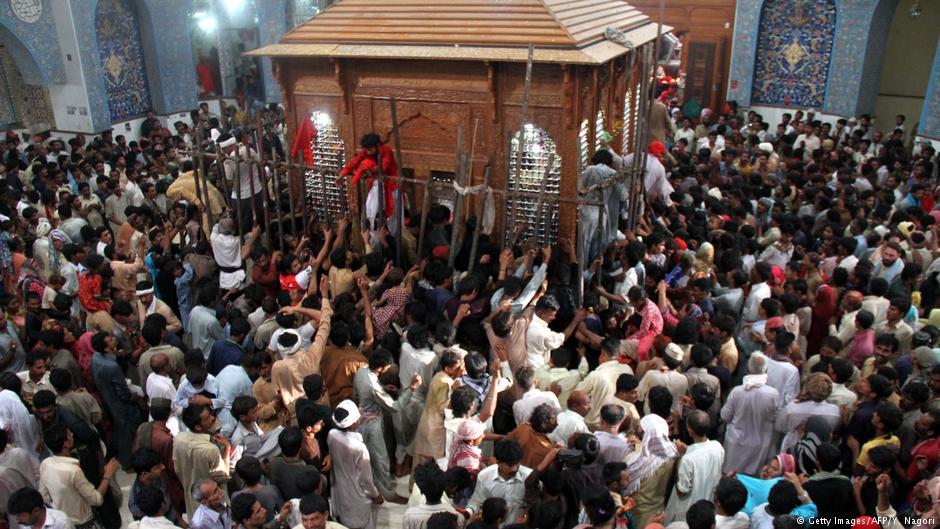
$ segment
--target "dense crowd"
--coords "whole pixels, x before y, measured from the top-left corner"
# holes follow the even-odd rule
[[[399,203],[395,155],[371,133],[341,173],[387,195],[365,225],[320,214],[305,224],[285,200],[286,170],[263,161],[260,152],[285,154],[278,110],[265,109],[257,131],[244,110],[220,120],[204,107],[192,113],[194,127],[148,119],[137,143],[120,137],[22,138],[9,131],[0,150],[0,268],[4,324],[0,334],[0,513],[9,527],[63,528],[373,529],[391,503],[407,504],[400,522],[405,529],[609,529],[800,529],[813,523],[844,527],[933,527],[940,512],[940,209],[936,209],[937,161],[930,146],[911,153],[902,116],[880,131],[868,116],[825,124],[799,111],[773,124],[733,106],[692,116],[658,101],[652,106],[642,215],[631,220],[625,172],[635,157],[600,148],[578,180],[588,205],[579,208],[580,231],[538,248],[517,237],[501,248],[495,236],[482,234],[474,251],[475,218],[458,227],[444,204],[420,211],[405,205],[404,227],[390,221]]]

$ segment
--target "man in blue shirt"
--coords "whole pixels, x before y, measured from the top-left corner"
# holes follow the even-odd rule
[[[98,332],[92,337],[91,344],[94,350],[91,366],[94,382],[113,421],[113,433],[111,446],[116,447],[117,457],[124,468],[129,468],[131,460],[131,448],[135,432],[141,420],[139,407],[126,381],[123,370],[117,360],[117,354],[126,354],[126,352],[118,349],[116,338],[104,332]]]

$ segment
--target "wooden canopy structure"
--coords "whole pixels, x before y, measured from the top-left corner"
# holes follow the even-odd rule
[[[507,201],[499,200],[498,228],[509,228],[507,205],[512,199],[531,233],[543,240],[553,240],[559,232],[574,239],[578,173],[609,133],[614,150],[632,151],[642,123],[641,80],[652,75],[653,44],[661,27],[623,0],[341,0],[285,35],[280,42],[248,53],[271,58],[282,92],[291,139],[302,120],[315,119],[319,135],[334,139],[324,152],[322,172],[335,171],[357,151],[360,136],[372,132],[394,145],[391,98],[395,98],[401,176],[447,182],[455,177],[459,152],[468,154],[462,185],[480,184],[488,167],[493,189],[510,191]],[[537,200],[512,197],[512,190],[546,194],[542,218],[534,218]],[[532,49],[531,85],[525,90],[530,45]],[[332,178],[320,178],[313,187],[331,186]],[[308,188],[309,198],[321,191]],[[454,200],[435,195],[434,201]],[[522,161],[515,159],[521,148]]]

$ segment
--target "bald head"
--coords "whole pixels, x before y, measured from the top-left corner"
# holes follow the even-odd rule
[[[567,403],[568,409],[584,417],[590,411],[591,405],[591,401],[589,396],[586,392],[579,390],[574,390],[569,396]]]
[[[150,367],[152,371],[162,375],[166,375],[169,365],[169,360],[168,356],[164,353],[156,353],[151,357],[150,362]]]

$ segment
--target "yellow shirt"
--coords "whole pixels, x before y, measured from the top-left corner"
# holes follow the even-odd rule
[[[862,445],[860,453],[856,461],[857,464],[863,467],[867,465],[868,461],[868,454],[871,449],[880,446],[892,446],[896,448],[900,448],[900,441],[898,437],[893,435],[888,436],[881,436],[873,438],[869,441]]]

